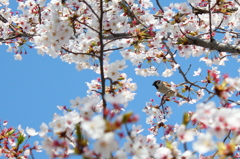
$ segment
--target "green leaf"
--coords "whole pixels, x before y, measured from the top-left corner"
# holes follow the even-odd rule
[[[25,137],[21,134],[20,134],[17,139],[17,145],[18,147],[21,143],[22,144],[26,137]]]

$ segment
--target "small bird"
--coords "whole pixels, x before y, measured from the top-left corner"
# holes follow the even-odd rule
[[[178,92],[176,93],[175,91],[171,90],[171,85],[169,83],[159,80],[157,80],[151,85],[155,86],[158,91],[163,94],[167,93],[166,95],[167,97],[171,97],[176,96],[182,98],[186,100],[187,100],[189,99]]]

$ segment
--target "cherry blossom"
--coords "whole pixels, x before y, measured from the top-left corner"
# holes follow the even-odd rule
[[[31,136],[34,136],[38,134],[39,133],[34,130],[36,129],[30,128],[27,127],[26,130],[27,134]]]
[[[197,142],[193,143],[193,148],[196,152],[197,151],[202,154],[205,153],[206,153],[213,150],[215,147],[216,146],[214,142],[210,133],[205,133],[207,134],[200,134],[198,137],[198,138]]]
[[[162,74],[163,77],[169,77],[173,75],[173,74],[172,70],[168,69],[166,69]]]
[[[199,69],[196,71],[194,71],[194,75],[192,76],[197,76],[201,74],[201,68],[197,68]]]
[[[105,133],[104,136],[103,136],[98,140],[97,141],[94,145],[94,148],[97,154],[98,152],[102,157],[107,158],[109,158],[111,153],[112,152],[116,150],[117,150],[118,146],[117,142],[114,139],[114,133],[110,132],[109,133]]]
[[[44,137],[48,132],[48,126],[44,123],[42,123],[40,127],[41,131],[39,132],[39,136],[42,137]]]
[[[188,142],[193,141],[194,137],[194,132],[191,130],[186,130],[186,126],[184,125],[180,125],[177,131],[177,133],[178,137],[181,142]]]
[[[81,101],[80,97],[76,97],[75,101],[74,99],[73,101],[71,98],[70,103],[73,104],[69,107],[75,108],[79,107],[81,103]]]
[[[121,149],[116,151],[116,156],[114,156],[118,159],[126,159],[127,157],[126,153],[122,150]]]
[[[156,158],[162,158],[160,159],[167,158],[171,158],[172,157],[171,150],[170,149],[165,147],[160,147],[162,148],[159,148],[154,156]]]
[[[21,61],[22,60],[22,56],[20,54],[16,54],[15,56],[14,54],[15,60],[20,60]]]
[[[82,124],[82,128],[86,133],[88,136],[94,139],[96,139],[100,138],[104,135],[105,127],[105,122],[101,116],[99,114],[98,116],[94,116],[91,121],[83,121]]]
[[[239,103],[240,87],[239,68],[232,68],[237,75],[228,74],[223,68],[229,67],[231,61],[239,62],[239,15],[240,9],[238,1],[226,0],[222,1],[190,0],[180,3],[172,3],[168,6],[162,6],[160,1],[140,0],[111,0],[107,1],[97,0],[36,0],[18,0],[17,12],[9,7],[11,3],[7,0],[1,0],[0,7],[1,45],[7,45],[7,52],[14,52],[13,58],[19,62],[28,54],[28,48],[36,50],[37,54],[58,58],[63,62],[74,65],[77,71],[87,70],[97,75],[97,78],[85,82],[87,87],[85,96],[72,97],[68,105],[57,106],[62,115],[55,113],[53,118],[48,125],[42,122],[39,133],[33,128],[25,128],[29,138],[38,135],[43,139],[41,147],[36,141],[33,146],[28,144],[21,146],[27,137],[20,124],[17,128],[7,128],[6,122],[0,133],[1,143],[0,154],[7,158],[27,158],[32,155],[32,151],[40,152],[42,147],[51,158],[67,158],[74,154],[89,158],[198,158],[203,158],[202,154],[212,153],[213,158],[217,155],[221,158],[234,157],[239,155],[239,135],[240,128],[238,124],[240,111],[238,107]],[[161,75],[160,80],[167,81],[171,84],[170,89],[176,92],[181,90],[189,99],[166,98],[158,93],[148,101],[142,111],[146,113],[147,129],[141,125],[135,125],[138,118],[131,106],[130,101],[137,99],[138,83],[133,83],[132,75],[126,74],[131,67],[136,74],[144,77]],[[175,121],[174,125],[171,119],[182,109],[191,103],[191,111],[182,115],[183,121]],[[177,113],[174,105],[180,106]],[[144,136],[144,128],[148,134]],[[134,112],[127,112],[130,108]],[[193,76],[189,73],[193,71]]]

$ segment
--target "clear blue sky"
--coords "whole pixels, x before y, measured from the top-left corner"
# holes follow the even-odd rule
[[[23,56],[23,61],[15,61],[12,53],[6,52],[6,46],[0,46],[1,50],[0,57],[0,114],[1,124],[5,119],[9,122],[8,126],[18,127],[17,126],[22,124],[22,128],[31,127],[39,131],[39,127],[42,122],[48,123],[51,122],[54,113],[62,114],[63,113],[56,108],[57,105],[63,105],[70,106],[70,99],[74,99],[78,96],[82,97],[86,96],[87,87],[85,83],[97,78],[99,76],[92,71],[86,71],[86,70],[79,72],[75,69],[75,65],[62,62],[59,58],[54,59],[46,55],[43,57],[37,54],[36,50],[27,48],[28,54]],[[145,122],[146,115],[142,111],[146,102],[153,98],[157,101],[160,100],[155,96],[156,91],[152,84],[156,79],[162,79],[170,82],[179,83],[183,82],[182,77],[176,72],[173,77],[164,79],[164,77],[149,77],[145,78],[140,76],[135,76],[134,69],[129,62],[128,68],[124,70],[132,80],[138,84],[137,94],[134,101],[130,102],[127,110],[132,111],[140,116],[139,124],[145,125],[145,135],[147,132],[148,126]],[[169,104],[173,109],[173,114],[170,121],[168,123],[172,124],[177,123],[181,124],[183,112],[190,110],[195,110],[195,105],[190,105],[186,104],[181,107],[174,103]],[[204,62],[199,62],[199,58],[192,58],[186,62],[184,58],[177,58],[178,61],[186,71],[190,63],[194,65],[189,72],[190,79],[200,80],[200,77],[192,78],[193,71],[197,71],[198,67],[206,68]],[[236,60],[232,60],[235,62],[226,62],[228,68],[223,68],[222,72],[231,74],[233,77],[237,76],[236,69],[228,69],[239,67],[239,63],[235,63]],[[45,151],[41,153],[34,153],[35,158],[49,158],[45,155]],[[37,137],[33,137],[28,143],[32,143],[36,140],[42,141]],[[161,1],[162,6],[167,6],[170,1]],[[160,74],[165,68],[162,63],[159,70]],[[172,2],[183,2],[179,0],[171,1]],[[17,3],[13,2],[13,7],[15,7]],[[206,76],[206,71],[202,73]],[[117,51],[116,54],[120,54]]]

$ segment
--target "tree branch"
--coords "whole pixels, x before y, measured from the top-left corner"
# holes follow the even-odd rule
[[[212,43],[210,40],[202,39],[198,37],[187,35],[186,34],[187,42],[185,42],[185,45],[191,45],[200,46],[206,48],[207,48],[221,52],[236,53],[240,55],[240,46],[228,44],[220,43],[213,39]],[[118,34],[110,35],[105,35],[104,34],[103,39],[113,40],[112,39],[131,38],[135,38],[129,33],[116,33]],[[163,40],[167,40],[165,37]]]
[[[105,98],[105,74],[103,64],[104,66],[104,46],[103,39],[104,41],[103,36],[103,16],[104,12],[103,7],[103,2],[104,4],[103,0],[100,0],[100,8],[99,25],[99,34],[100,50],[99,62],[100,64],[100,72],[102,88],[102,92],[101,96],[102,94],[103,108],[103,118],[106,119],[106,115],[105,113],[107,106],[107,104]]]
[[[156,0],[156,2],[161,11],[164,13],[164,11],[158,0]]]
[[[100,57],[99,56],[92,53],[86,53],[74,52],[70,50],[69,50],[66,48],[62,47],[60,48],[69,53],[71,53],[77,55],[78,54],[91,56],[96,57],[99,59]]]
[[[211,94],[215,94],[216,93],[212,92],[205,87],[202,87],[188,80],[188,77],[187,79],[186,75],[181,68],[180,66],[178,69],[180,74],[181,74],[185,81],[187,83],[200,89],[204,89],[205,90],[209,93]],[[170,54],[172,61],[176,64],[178,64],[173,55],[173,53],[167,45],[165,41],[162,41],[162,44],[164,44],[166,48],[168,53]]]
[[[216,41],[217,40],[213,40],[212,43],[210,40],[200,39],[202,38],[186,35],[188,36],[186,36],[188,40],[187,41],[185,44],[190,45],[200,46],[206,48],[213,49],[211,50],[216,50],[220,52],[236,53],[240,55],[240,46],[228,44],[221,43]]]
[[[125,38],[135,38],[131,35],[133,34],[127,33],[118,33],[116,34],[111,34],[103,35],[103,39],[110,40],[120,39]]]

